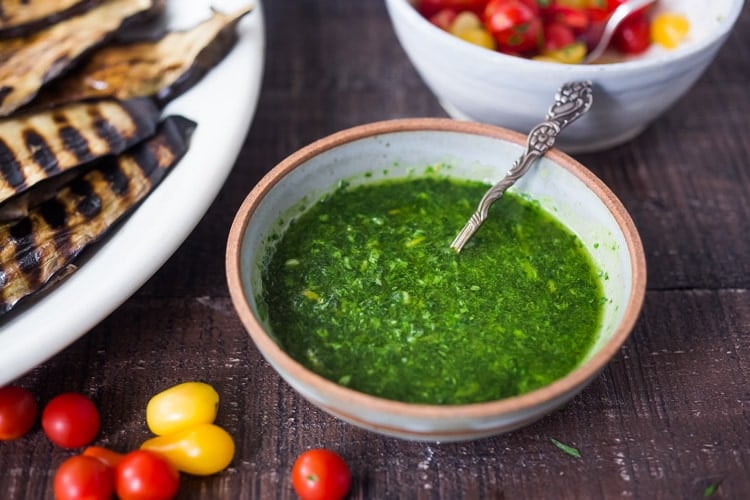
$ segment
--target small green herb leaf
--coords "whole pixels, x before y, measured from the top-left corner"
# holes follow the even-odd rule
[[[704,490],[703,496],[705,497],[709,497],[713,496],[721,484],[721,480],[712,483],[707,486]]]
[[[581,453],[577,448],[570,446],[555,439],[551,437],[551,442],[561,450],[567,454],[576,458],[581,458]]]

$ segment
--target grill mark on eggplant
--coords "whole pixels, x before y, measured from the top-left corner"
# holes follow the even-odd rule
[[[129,182],[128,178],[125,174],[119,167],[114,157],[102,159],[108,164],[102,170],[110,190],[117,196],[124,196],[127,194],[129,187]]]
[[[247,6],[231,14],[213,13],[212,17],[188,30],[170,32],[155,41],[151,40],[106,46],[96,51],[81,69],[54,82],[42,91],[32,106],[39,107],[91,98],[112,97],[123,100],[139,96],[154,96],[161,107],[188,89],[198,81],[228,53],[237,39],[236,26],[243,17],[253,10]]]
[[[32,229],[30,219],[25,218],[14,223],[10,226],[9,233],[12,239],[18,243],[21,242],[25,239],[30,235]]]
[[[76,205],[76,209],[84,218],[89,220],[93,219],[101,213],[103,201],[97,194],[88,179],[84,177],[79,177],[72,182],[70,190],[80,198]]]
[[[1,137],[0,140],[0,172],[6,184],[14,187],[14,191],[25,189],[26,185],[21,166],[17,160],[13,151]]]
[[[36,249],[32,249],[29,251],[24,251],[18,252],[16,262],[20,271],[24,274],[27,280],[31,284],[38,284],[40,279],[40,255]]]
[[[14,1],[4,0],[0,5],[0,38],[26,36],[68,18],[82,13],[100,4],[104,0],[34,0],[18,0]]]
[[[0,280],[3,284],[0,294],[0,315],[10,311],[18,302],[40,290],[67,267],[84,249],[99,239],[148,195],[187,151],[189,138],[197,124],[181,116],[170,116],[160,124],[156,135],[136,145],[113,160],[109,157],[98,160],[88,170],[59,190],[54,198],[31,210],[27,216],[16,222],[0,224],[0,241],[8,241],[0,250]],[[95,198],[100,205],[96,213],[92,212],[90,205]],[[126,188],[121,181],[127,179]],[[143,172],[151,172],[147,177]]]
[[[125,141],[125,138],[120,135],[119,131],[112,126],[108,121],[100,117],[94,120],[93,124],[95,133],[108,144],[109,149],[114,150],[118,148],[118,145]]]
[[[143,176],[149,177],[153,174],[155,169],[158,168],[158,160],[157,151],[150,148],[144,148],[139,148],[131,153],[138,168],[140,168]]]
[[[13,38],[0,41],[0,82],[9,89],[0,104],[0,116],[7,116],[29,101],[36,95],[43,84],[59,76],[75,62],[92,49],[107,41],[116,31],[136,18],[149,15],[163,6],[163,0],[110,0],[76,17],[72,17],[24,38]]]
[[[82,163],[93,158],[87,142],[76,128],[69,125],[67,125],[60,128],[58,131],[59,136],[65,148],[76,156],[77,160]]]
[[[108,154],[119,154],[130,146],[153,134],[161,112],[152,100],[144,98],[125,102],[109,100],[73,103],[51,110],[25,114],[14,118],[0,119],[0,199],[0,203],[23,192],[36,184],[73,168],[80,167],[83,163]]]
[[[42,168],[47,175],[51,176],[60,172],[59,163],[42,135],[33,129],[28,129],[23,132],[24,143],[28,151],[30,151],[34,162]]]
[[[45,223],[51,228],[56,230],[65,227],[67,217],[64,205],[59,200],[51,199],[39,205],[39,211]]]

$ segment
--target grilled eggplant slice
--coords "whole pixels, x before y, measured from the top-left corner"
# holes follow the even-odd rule
[[[2,0],[0,4],[0,38],[27,36],[43,28],[54,24],[75,15],[80,14],[100,3],[104,0]]]
[[[0,203],[26,190],[37,183],[106,154],[119,154],[132,145],[152,135],[159,120],[160,111],[151,99],[140,98],[127,101],[107,100],[73,103],[50,110],[0,120]]]
[[[140,96],[154,96],[162,106],[186,90],[199,80],[228,53],[237,39],[236,24],[253,9],[249,5],[231,14],[213,13],[212,17],[190,30],[170,32],[155,41],[106,46],[96,51],[81,69],[51,84],[31,106],[42,107],[89,98],[109,96],[124,99]]]
[[[88,246],[103,236],[111,226],[120,220],[148,195],[187,150],[189,138],[197,124],[180,116],[171,116],[163,121],[154,137],[135,146],[118,157],[110,156],[98,160],[92,169],[77,177],[59,191],[56,196],[33,209],[28,216],[13,222],[0,225],[0,241],[5,242],[0,250],[0,315],[8,312],[23,298],[36,292],[63,270]]]
[[[28,37],[8,39],[0,41],[0,116],[6,116],[28,102],[36,95],[43,84],[59,76],[81,57],[95,47],[103,43],[119,29],[136,18],[151,14],[162,6],[163,0],[111,0],[81,15],[66,20]]]

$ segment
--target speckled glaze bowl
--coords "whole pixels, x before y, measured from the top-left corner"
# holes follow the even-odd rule
[[[580,237],[599,269],[609,277],[602,282],[607,300],[598,339],[588,356],[573,372],[549,385],[529,393],[492,402],[449,406],[410,404],[367,395],[320,377],[290,357],[275,341],[262,304],[262,267],[275,238],[284,232],[289,220],[299,211],[300,203],[311,203],[335,189],[342,178],[354,184],[406,176],[435,164],[450,165],[449,176],[493,183],[500,179],[523,150],[526,138],[517,133],[493,126],[452,120],[427,118],[387,121],[360,126],[328,136],[296,152],[272,169],[251,191],[237,213],[227,241],[226,270],[230,295],[240,318],[260,352],[281,377],[309,401],[341,419],[379,433],[408,439],[434,441],[467,440],[509,431],[529,423],[560,407],[592,381],[627,339],[639,313],[645,295],[646,267],[641,241],[632,220],[614,194],[586,168],[559,150],[551,150],[512,189],[530,195]]]
[[[413,65],[449,115],[454,118],[490,123],[526,133],[545,116],[550,96],[566,81],[591,80],[594,84],[594,105],[588,114],[570,126],[556,144],[567,153],[602,150],[625,142],[635,137],[686,93],[714,59],[740,14],[744,0],[659,0],[655,9],[685,14],[691,25],[688,39],[673,51],[653,46],[646,53],[617,63],[588,65],[567,65],[532,60],[506,55],[467,43],[433,25],[414,9],[415,0],[385,0],[397,37]]]

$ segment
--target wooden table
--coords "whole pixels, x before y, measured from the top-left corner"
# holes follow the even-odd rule
[[[245,333],[230,303],[224,277],[224,246],[233,215],[252,186],[279,161],[304,144],[349,126],[387,118],[445,115],[396,42],[383,2],[374,0],[272,0],[264,3],[267,27],[267,63],[257,114],[229,180],[201,223],[166,265],[132,298],[76,343],[15,382],[32,390],[42,404],[58,393],[75,390],[91,396],[102,412],[102,429],[95,443],[123,451],[134,448],[149,436],[144,415],[147,399],[164,387],[191,379],[213,383],[223,397],[217,422],[229,430],[237,442],[236,457],[228,470],[212,478],[182,477],[180,498],[294,498],[288,475],[295,457],[308,448],[321,446],[338,450],[349,462],[354,476],[351,498],[514,498],[702,498],[707,487],[719,483],[715,498],[750,498],[750,132],[750,10],[748,6],[715,62],[685,97],[633,142],[604,152],[577,156],[615,191],[632,215],[640,231],[647,254],[649,277],[645,306],[631,338],[601,375],[565,408],[520,431],[464,444],[417,443],[382,437],[341,422],[303,401],[263,360]],[[37,427],[23,439],[0,444],[0,497],[19,499],[50,498],[54,469],[72,453],[53,446]],[[551,437],[579,448],[582,458],[573,458],[552,445]]]

